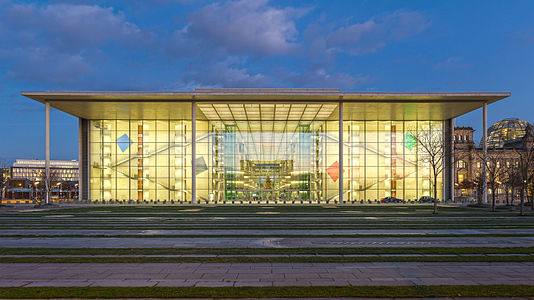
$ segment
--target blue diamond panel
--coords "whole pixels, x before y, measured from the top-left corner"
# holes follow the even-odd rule
[[[123,135],[117,139],[117,144],[119,148],[120,148],[122,152],[126,151],[133,142],[128,136],[129,135],[125,134]]]

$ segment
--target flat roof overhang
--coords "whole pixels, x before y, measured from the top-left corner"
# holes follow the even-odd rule
[[[132,92],[110,91],[63,91],[21,92],[22,95],[42,103],[49,102],[52,107],[77,117],[88,119],[184,119],[191,118],[191,102],[203,103],[276,104],[330,104],[343,102],[344,106],[344,119],[357,120],[444,120],[454,118],[479,108],[485,103],[490,104],[510,96],[510,93],[476,92],[342,92],[338,89],[285,89],[269,88],[209,89],[196,89],[192,92]],[[199,110],[199,116],[204,116]]]

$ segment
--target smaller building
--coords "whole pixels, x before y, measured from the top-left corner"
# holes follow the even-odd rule
[[[17,159],[7,173],[5,182],[2,186],[2,202],[9,203],[27,203],[44,199],[46,190],[45,181],[45,160]],[[74,160],[70,161],[50,160],[50,193],[52,201],[73,201],[77,199],[78,195],[78,188],[79,174],[78,161]]]
[[[27,179],[33,182],[42,181],[45,176],[45,160],[39,160],[17,159],[11,168],[11,178],[16,179]],[[78,161],[74,160],[69,161],[59,160],[50,160],[50,169],[51,181],[61,182],[62,181],[66,181],[70,182],[79,180],[79,168]]]
[[[27,200],[31,200],[35,199],[35,189],[32,183],[27,179],[9,179],[6,184],[2,191],[2,199],[7,199],[18,200],[22,199]],[[10,201],[5,203],[11,203]],[[20,203],[19,201],[14,203]]]
[[[487,159],[488,203],[495,193],[496,204],[508,204],[519,201],[520,184],[517,180],[516,167],[520,158],[519,151],[525,151],[524,147],[532,144],[534,135],[533,126],[525,121],[517,119],[506,119],[495,123],[488,129],[487,146]],[[474,129],[470,127],[455,127],[454,131],[455,175],[455,198],[459,200],[468,200],[475,201],[480,198],[483,191],[483,176],[484,163],[482,146],[484,141],[482,139],[477,147],[474,140]]]

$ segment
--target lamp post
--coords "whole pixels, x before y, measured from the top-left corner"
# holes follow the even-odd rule
[[[58,203],[60,201],[61,193],[61,182],[59,182],[56,184],[58,189],[57,192],[57,199]]]
[[[34,184],[34,199],[37,200],[37,190],[39,183],[39,181],[36,181]]]

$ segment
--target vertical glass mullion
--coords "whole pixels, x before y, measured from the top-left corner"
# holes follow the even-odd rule
[[[131,153],[131,149],[132,149],[131,145],[129,145],[128,150],[128,169],[127,173],[128,183],[128,199],[130,200],[134,200],[132,199],[131,198],[131,183],[132,179],[131,166],[131,162],[132,158]],[[130,141],[132,136],[131,133],[131,119],[128,119],[128,137]]]

